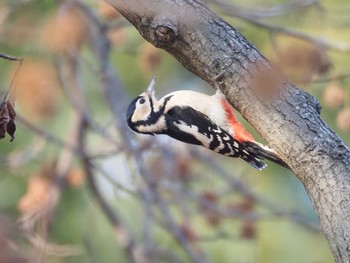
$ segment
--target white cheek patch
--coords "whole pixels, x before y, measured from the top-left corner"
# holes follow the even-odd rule
[[[151,108],[147,105],[137,105],[137,106],[132,116],[131,121],[135,123],[138,121],[145,121],[150,116],[151,112]]]
[[[180,129],[178,130],[180,130],[186,133],[191,134],[199,141],[201,142],[203,146],[209,149],[210,149],[210,144],[213,140],[213,136],[211,135],[208,137],[201,133],[199,131],[198,127],[194,125],[189,126],[184,122],[181,121],[174,124]]]

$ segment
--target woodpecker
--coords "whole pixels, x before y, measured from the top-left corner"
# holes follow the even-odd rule
[[[237,119],[233,109],[226,99],[225,95],[218,89],[215,94],[211,96],[202,93],[189,90],[181,90],[170,93],[159,100],[156,99],[154,90],[155,82],[153,78],[146,92],[142,93],[131,102],[126,113],[127,125],[134,131],[138,133],[149,134],[165,134],[180,141],[191,144],[204,146],[206,148],[220,154],[230,157],[238,157],[243,159],[256,169],[261,170],[268,166],[261,160],[266,159],[288,168],[288,167],[271,148],[255,141],[252,135],[248,133]]]

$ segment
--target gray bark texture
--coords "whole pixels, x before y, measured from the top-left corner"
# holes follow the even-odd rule
[[[196,0],[107,0],[115,8],[133,24],[144,38],[155,46],[163,49],[170,53],[189,70],[211,84],[214,88],[220,88],[229,101],[283,159],[303,184],[316,210],[320,220],[322,229],[328,240],[337,263],[350,261],[350,150],[342,141],[324,122],[320,117],[320,109],[319,102],[312,96],[299,89],[279,75],[259,51],[235,29],[209,10],[207,6]]]

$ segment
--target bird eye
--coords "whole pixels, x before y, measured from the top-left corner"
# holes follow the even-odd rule
[[[142,97],[139,101],[140,104],[144,104],[145,103],[145,99],[143,98]]]

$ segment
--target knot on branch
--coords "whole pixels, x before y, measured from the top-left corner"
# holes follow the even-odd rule
[[[155,37],[154,41],[154,45],[157,47],[162,47],[167,46],[174,42],[174,41],[178,35],[178,30],[176,26],[174,24],[169,21],[163,21],[154,26],[154,37]]]
[[[175,33],[171,28],[164,26],[158,26],[155,31],[155,35],[159,41],[166,43],[167,42],[171,42],[175,37]]]

